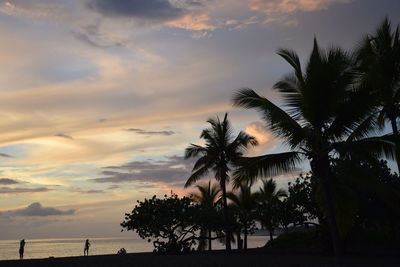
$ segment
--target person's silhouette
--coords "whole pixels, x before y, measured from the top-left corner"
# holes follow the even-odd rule
[[[20,242],[20,246],[19,251],[20,258],[22,261],[24,253],[25,241],[23,238]]]
[[[89,248],[91,244],[90,245],[89,239],[86,239],[84,249],[84,256],[88,256],[89,252]]]

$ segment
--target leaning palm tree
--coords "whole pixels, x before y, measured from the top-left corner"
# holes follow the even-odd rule
[[[233,98],[234,105],[250,109],[255,109],[262,113],[268,127],[275,136],[283,141],[291,148],[291,152],[286,152],[242,159],[241,166],[235,174],[235,183],[240,184],[245,180],[252,181],[261,176],[270,177],[294,171],[299,167],[302,160],[306,159],[310,161],[310,167],[322,190],[325,204],[324,209],[328,223],[335,255],[340,258],[342,249],[333,202],[331,183],[332,175],[330,165],[330,159],[338,152],[349,157],[354,154],[377,157],[383,155],[394,158],[393,143],[382,138],[366,138],[375,126],[370,116],[374,109],[370,99],[362,92],[353,90],[354,72],[351,57],[339,48],[331,48],[326,51],[321,50],[315,39],[313,49],[304,71],[298,56],[294,51],[282,49],[277,53],[286,60],[293,68],[293,73],[285,76],[273,86],[278,91],[283,99],[284,110],[251,89],[245,88],[238,91]]]
[[[216,213],[216,205],[220,198],[221,189],[219,185],[215,183],[213,185],[210,180],[207,185],[201,185],[197,184],[196,187],[197,191],[191,193],[191,199],[200,204],[204,216],[214,217]],[[207,218],[207,222],[212,224],[210,225],[206,225],[205,229],[201,229],[200,236],[207,236],[208,242],[208,249],[212,251],[212,230],[214,222],[212,218]],[[206,244],[204,243],[205,239],[201,239],[199,245],[200,250],[204,249]]]
[[[244,249],[247,249],[247,238],[249,233],[249,229],[254,221],[255,216],[256,200],[256,195],[251,192],[251,187],[247,184],[243,184],[239,186],[239,192],[228,192],[227,197],[231,200],[233,208],[237,210],[238,215],[240,224],[243,229],[244,239]]]
[[[362,88],[368,89],[371,94],[371,99],[377,100],[376,104],[379,109],[377,113],[377,120],[382,127],[384,122],[388,120],[391,125],[394,136],[399,137],[399,131],[397,121],[400,116],[400,34],[399,25],[393,32],[390,21],[386,18],[378,28],[374,34],[365,36],[360,45],[357,51],[357,65],[361,75],[361,80]],[[400,157],[396,158],[398,170],[400,172]],[[400,152],[400,144],[398,143],[397,148]]]
[[[227,114],[226,113],[222,122],[218,117],[214,118],[210,118],[207,122],[211,125],[211,127],[203,130],[200,136],[205,141],[205,145],[203,146],[192,144],[185,150],[185,158],[199,157],[194,165],[191,176],[188,179],[185,185],[186,188],[209,173],[209,171],[213,171],[215,179],[219,182],[222,192],[222,198],[225,224],[226,244],[226,249],[231,250],[231,227],[229,222],[229,218],[226,194],[226,183],[229,182],[229,173],[231,169],[235,167],[239,159],[242,157],[243,153],[248,147],[257,145],[256,139],[241,131],[234,139],[233,130],[230,123],[227,118]]]
[[[267,179],[269,180],[264,181],[262,186],[259,191],[254,194],[257,200],[259,213],[258,214],[258,218],[260,222],[263,227],[267,228],[270,234],[270,239],[272,242],[275,228],[278,223],[277,216],[277,211],[280,198],[287,197],[287,192],[282,189],[277,190],[276,182],[271,179]]]

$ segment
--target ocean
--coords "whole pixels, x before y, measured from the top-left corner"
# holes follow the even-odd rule
[[[83,252],[85,239],[81,238],[67,238],[63,239],[26,239],[24,258],[27,259],[39,258],[58,257],[83,256]],[[91,244],[89,255],[116,254],[119,249],[123,247],[128,253],[139,252],[151,252],[153,249],[153,245],[138,237],[129,237],[125,238],[93,238],[89,239]],[[0,240],[0,260],[19,259],[19,240]],[[264,245],[269,238],[265,236],[249,236],[248,241],[248,247],[253,248],[260,247]],[[213,249],[224,249],[223,245],[216,241],[213,241]],[[235,246],[233,243],[233,249]]]

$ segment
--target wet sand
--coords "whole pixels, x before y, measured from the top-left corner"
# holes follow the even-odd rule
[[[183,266],[191,267],[210,266],[238,266],[291,267],[304,267],[312,266],[316,267],[345,266],[354,267],[369,266],[396,267],[400,266],[400,254],[395,251],[390,252],[386,251],[379,252],[373,251],[348,254],[343,260],[343,264],[337,265],[333,257],[328,255],[324,255],[317,251],[290,249],[278,249],[274,250],[270,249],[253,249],[246,251],[233,251],[229,254],[224,251],[200,252],[196,252],[188,254],[172,255],[162,255],[150,253],[133,253],[122,256],[116,255],[100,255],[84,257],[74,257],[22,260],[18,260],[0,261],[0,266],[50,266],[54,267],[75,266],[144,266],[149,267],[172,266],[176,267]]]

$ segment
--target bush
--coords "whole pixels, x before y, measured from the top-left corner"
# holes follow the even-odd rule
[[[283,233],[273,240],[268,242],[265,246],[267,248],[316,248],[320,247],[320,242],[314,231],[309,231],[311,232],[299,232]]]

